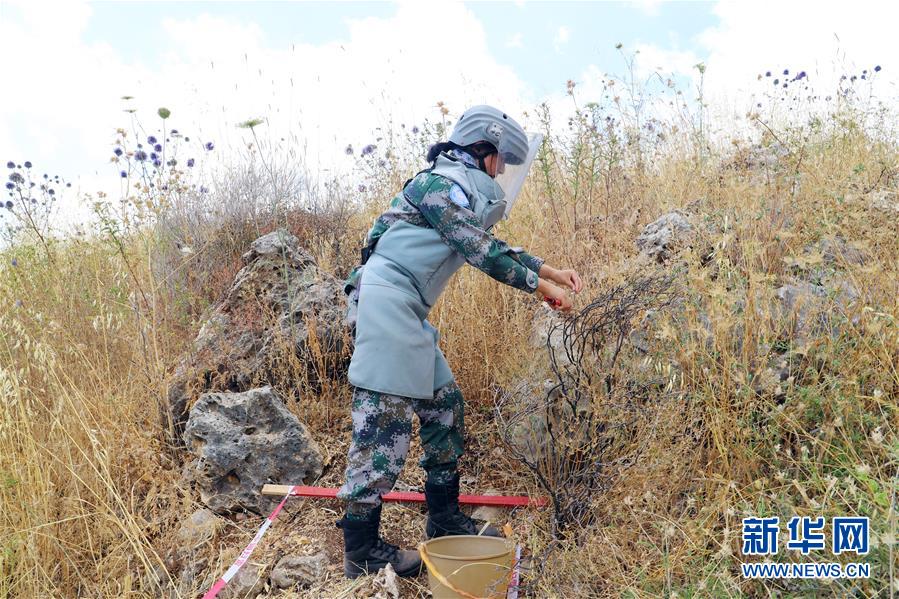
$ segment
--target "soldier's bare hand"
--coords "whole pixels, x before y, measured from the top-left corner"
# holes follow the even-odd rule
[[[556,270],[556,275],[555,282],[568,287],[576,293],[580,292],[582,288],[582,282],[580,277],[576,271],[571,269]]]

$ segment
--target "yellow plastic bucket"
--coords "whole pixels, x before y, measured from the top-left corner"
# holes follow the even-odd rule
[[[513,565],[513,544],[507,539],[483,536],[461,535],[436,538],[419,544],[419,551],[427,567],[430,587],[434,599],[443,599],[502,598],[506,597]]]

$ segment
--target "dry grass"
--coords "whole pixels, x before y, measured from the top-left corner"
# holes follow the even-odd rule
[[[895,141],[876,141],[860,126],[803,131],[774,170],[739,158],[749,152],[747,144],[701,156],[670,143],[650,161],[638,160],[626,144],[610,154],[608,136],[575,119],[575,135],[551,141],[511,219],[496,233],[561,267],[575,267],[587,285],[575,308],[636,272],[634,240],[644,225],[671,208],[687,208],[700,226],[692,249],[683,253],[684,308],[660,324],[650,365],[666,379],[665,401],[654,402],[639,461],[621,470],[608,492],[594,498],[594,525],[582,544],[562,543],[528,579],[530,596],[888,596],[897,590],[896,484],[899,467],[899,279],[897,214],[871,207],[872,193],[897,193]],[[228,283],[242,251],[258,230],[285,223],[303,238],[322,265],[345,275],[368,223],[409,173],[405,164],[393,161],[369,179],[366,205],[324,225],[287,219],[206,230],[191,229],[194,254],[181,257],[152,233],[57,243],[53,263],[37,248],[23,244],[4,253],[0,277],[0,596],[158,596],[204,590],[224,569],[254,532],[258,520],[227,521],[212,541],[192,552],[191,560],[206,560],[201,576],[178,583],[183,565],[167,561],[179,524],[196,508],[196,495],[180,481],[181,456],[165,447],[157,410],[173,367],[197,330],[195,319]],[[526,469],[503,450],[492,410],[496,391],[546,361],[529,343],[531,323],[544,308],[534,299],[494,283],[471,268],[455,277],[430,317],[467,399],[468,452],[463,461],[467,489],[497,488],[509,493],[537,490]],[[739,577],[741,516],[762,515],[868,515],[872,529],[871,579],[857,582],[746,581]],[[867,253],[865,264],[836,264],[860,295],[841,317],[838,336],[819,335],[798,348],[783,334],[789,323],[772,308],[773,290],[789,278],[791,260],[822,261],[802,248],[837,235],[854,242]],[[294,500],[251,561],[271,565],[279,555],[325,548],[334,565],[325,583],[301,596],[362,596],[372,592],[371,581],[346,582],[339,574],[338,504]],[[327,456],[323,485],[339,485],[349,439],[348,386],[337,380],[318,392],[298,386],[289,407],[306,420]],[[538,554],[548,545],[549,513],[515,512],[509,516],[528,552]],[[776,393],[755,393],[751,386],[775,351],[786,351],[796,374]],[[384,516],[387,535],[413,543],[421,537],[421,510],[391,505]],[[415,445],[401,481],[421,485]],[[409,596],[422,592],[423,579],[403,586]]]

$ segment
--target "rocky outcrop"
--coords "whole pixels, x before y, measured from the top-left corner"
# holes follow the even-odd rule
[[[215,513],[225,514],[246,510],[266,514],[278,500],[260,495],[262,486],[267,483],[280,484],[310,482],[322,474],[322,454],[307,429],[284,405],[282,401],[269,386],[240,393],[205,393],[191,410],[184,435],[184,442],[197,457],[196,465],[190,469],[190,477],[199,489],[202,501]]]
[[[166,427],[171,423],[176,442],[187,418],[187,411],[201,394],[208,391],[225,391],[240,392],[265,384],[277,385],[288,374],[288,386],[295,386],[298,373],[289,371],[284,365],[299,364],[305,367],[303,375],[313,384],[321,377],[339,378],[345,376],[350,339],[343,321],[345,301],[341,285],[332,275],[319,269],[312,257],[300,247],[297,238],[286,231],[278,230],[256,239],[242,258],[245,266],[239,271],[225,296],[208,310],[190,352],[181,360],[168,391],[168,413],[163,415]]]
[[[690,237],[695,229],[688,219],[686,214],[679,211],[673,211],[662,216],[645,227],[636,240],[636,245],[642,255],[661,263],[669,259],[672,255],[675,249]]]

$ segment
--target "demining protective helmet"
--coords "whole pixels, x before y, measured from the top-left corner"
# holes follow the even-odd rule
[[[523,185],[529,169],[543,140],[542,133],[528,133],[512,118],[497,108],[486,105],[477,105],[468,109],[461,115],[448,140],[462,147],[470,146],[479,142],[488,142],[497,150],[499,163],[495,181],[503,191],[502,195],[506,203],[504,215],[507,218]]]

